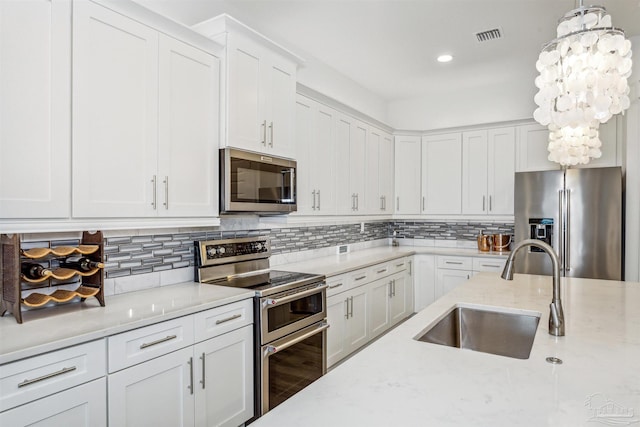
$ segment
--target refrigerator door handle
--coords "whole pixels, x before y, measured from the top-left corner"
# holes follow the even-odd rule
[[[565,271],[570,271],[570,251],[571,239],[570,235],[571,229],[571,190],[566,188],[565,193],[566,215],[565,230],[566,228],[565,241]]]
[[[564,208],[564,201],[565,189],[558,190],[559,196],[559,214],[558,221],[559,219],[558,228],[558,252],[560,264],[560,268],[562,275],[564,275],[565,257],[565,230],[564,223],[565,225]]]

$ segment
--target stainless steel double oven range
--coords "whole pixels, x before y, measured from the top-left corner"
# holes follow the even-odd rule
[[[325,276],[319,275],[271,270],[269,266],[270,244],[267,237],[255,237],[223,240],[195,241],[197,262],[195,271],[196,281],[209,284],[255,289],[254,306],[254,321],[255,417],[259,417],[311,383],[326,373],[326,289]]]

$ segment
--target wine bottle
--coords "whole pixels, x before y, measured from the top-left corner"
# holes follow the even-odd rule
[[[39,264],[35,263],[23,263],[21,267],[21,271],[24,276],[25,277],[32,280],[37,280],[50,275],[52,273],[50,269],[46,268]]]
[[[94,261],[86,257],[80,256],[72,256],[74,257],[69,257],[60,263],[60,267],[74,269],[79,271],[86,272],[96,268],[103,268],[104,264],[100,262]]]

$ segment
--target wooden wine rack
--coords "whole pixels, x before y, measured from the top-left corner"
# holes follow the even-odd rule
[[[0,282],[2,294],[0,300],[0,317],[9,311],[13,314],[18,323],[22,323],[22,305],[32,308],[43,307],[52,303],[64,303],[77,299],[82,302],[91,297],[96,297],[101,306],[105,306],[104,297],[104,273],[102,268],[94,268],[86,272],[79,271],[67,268],[56,268],[44,277],[35,280],[28,278],[21,274],[22,261],[49,260],[53,258],[61,258],[76,254],[80,254],[94,261],[102,263],[104,255],[103,240],[102,232],[89,233],[85,231],[82,235],[81,243],[77,246],[62,246],[51,248],[33,248],[21,251],[19,235],[0,235]],[[31,289],[32,285],[39,285],[39,289],[55,290],[51,293],[32,292],[26,297],[22,299],[22,291]],[[72,290],[57,288],[62,285],[69,285],[68,280],[73,280],[72,284],[77,284],[76,288]]]

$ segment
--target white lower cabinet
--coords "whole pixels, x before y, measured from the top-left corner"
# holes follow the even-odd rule
[[[413,312],[412,259],[405,258],[383,263],[328,279],[327,320],[330,326],[327,333],[327,366],[330,367],[407,317]]]
[[[140,349],[150,351],[155,348],[166,349],[165,354],[149,353],[135,358],[123,369],[114,372],[110,364],[111,372],[108,377],[109,423],[114,426],[148,426],[160,427],[195,426],[199,427],[222,426],[239,426],[253,416],[253,329],[251,313],[252,300],[246,300],[120,334],[109,338],[110,350],[128,355],[138,353]],[[124,355],[110,354],[110,360],[125,360]]]
[[[29,403],[4,412],[0,413],[0,425],[10,427],[34,426],[43,427],[107,427],[107,410],[106,379],[103,377],[85,384],[78,386]],[[152,425],[143,423],[137,425]],[[114,423],[110,425],[118,425]]]
[[[436,299],[446,294],[469,279],[473,274],[471,270],[460,270],[438,269],[437,272],[436,286],[435,295]]]
[[[506,257],[478,257],[456,256],[437,256],[436,261],[437,271],[436,269],[435,292],[435,299],[439,298],[463,283],[479,272],[493,272],[500,273],[502,270],[506,261]]]
[[[434,302],[436,298],[435,292],[436,286],[436,266],[435,255],[414,255],[415,274],[414,275],[414,286],[415,300],[414,311],[417,312]]]

